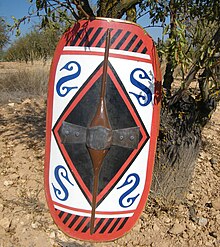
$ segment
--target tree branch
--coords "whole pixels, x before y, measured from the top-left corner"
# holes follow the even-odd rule
[[[134,22],[136,22],[137,18],[136,7],[135,5],[133,6],[126,11],[126,16],[127,14],[126,19],[126,20]]]
[[[210,68],[206,67],[203,72],[199,77],[198,79],[200,91],[201,93],[203,103],[204,102],[208,100],[209,94],[209,90],[207,89],[209,89],[207,81],[208,77],[209,79],[211,75],[211,71]]]
[[[100,7],[98,11],[98,16],[113,18],[117,18],[120,19],[127,10],[141,2],[143,1],[141,0],[125,0],[115,1],[111,1],[111,4],[109,4],[109,2],[105,0],[101,0],[100,3]],[[109,7],[109,8],[107,7],[108,5]]]
[[[202,59],[201,56],[195,63],[190,70],[186,77],[184,81],[184,87],[179,89],[175,95],[173,96],[171,102],[170,100],[170,104],[174,104],[175,103],[180,99],[183,94],[188,88],[193,80],[194,80],[196,75],[201,68],[201,65],[204,66],[206,61],[207,61],[209,55],[208,50],[207,48]],[[215,50],[218,50],[220,47],[220,26],[208,44],[207,47],[215,47]],[[213,55],[214,57],[214,54]]]
[[[76,0],[72,0],[72,3],[75,4],[75,5],[79,12],[79,16],[81,17],[85,16],[84,17],[88,18],[93,17],[95,16],[89,4],[88,0],[80,0],[82,1]]]
[[[171,95],[171,86],[174,80],[174,75],[173,77],[174,71],[174,70],[176,66],[175,62],[173,58],[173,47],[171,46],[171,42],[176,40],[176,28],[177,30],[176,22],[176,17],[177,9],[174,0],[170,0],[169,9],[170,7],[170,30],[169,37],[170,41],[167,58],[167,62],[164,77],[163,86],[166,90],[167,97]]]

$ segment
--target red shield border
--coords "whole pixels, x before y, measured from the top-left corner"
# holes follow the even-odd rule
[[[106,227],[106,231],[110,234],[103,234],[99,232],[92,235],[88,232],[84,233],[78,231],[74,232],[63,223],[65,219],[75,223],[82,221],[81,228],[89,222],[89,219],[84,220],[82,216],[77,218],[74,215],[70,216],[68,214],[55,209],[51,197],[49,187],[49,178],[50,148],[51,140],[52,118],[52,114],[54,95],[54,85],[57,66],[61,54],[66,54],[62,47],[73,41],[72,36],[79,28],[91,21],[84,20],[77,24],[68,32],[63,36],[57,47],[52,64],[51,69],[48,96],[47,116],[46,139],[45,170],[45,185],[46,197],[50,211],[56,224],[67,234],[72,237],[85,240],[102,241],[107,241],[115,239],[123,235],[131,229],[139,217],[145,205],[150,188],[152,176],[155,152],[156,150],[156,141],[158,133],[159,125],[161,90],[161,77],[158,58],[157,55],[156,50],[151,38],[147,35],[145,37],[149,43],[147,47],[150,47],[149,52],[152,59],[153,71],[154,69],[155,84],[154,101],[152,123],[149,153],[148,159],[147,174],[144,191],[138,206],[133,217],[126,219],[128,218],[115,219],[110,222],[108,218],[103,220],[98,218],[96,221],[96,226],[99,224]],[[109,19],[97,19],[92,22],[99,22],[100,24],[111,28],[116,27],[123,26],[132,30],[133,27],[140,29],[138,32],[142,32],[143,36],[143,30],[136,25],[132,23],[115,20],[109,21]],[[118,54],[111,54],[111,56],[126,58],[126,56]],[[111,231],[111,229],[115,229],[113,225],[117,225],[117,231],[115,230]],[[128,57],[128,59],[137,59],[134,57]]]

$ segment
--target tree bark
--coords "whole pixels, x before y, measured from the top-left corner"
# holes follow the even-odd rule
[[[151,198],[158,199],[166,205],[169,205],[174,202],[177,203],[183,201],[186,193],[189,187],[195,166],[201,143],[201,126],[197,123],[198,117],[196,102],[191,96],[185,96],[174,106],[170,107],[164,106],[161,111],[161,122],[158,140],[156,157],[153,175],[153,179],[151,189]]]

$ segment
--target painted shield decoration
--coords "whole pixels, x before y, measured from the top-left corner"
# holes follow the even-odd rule
[[[79,20],[68,32],[64,34],[57,47],[52,64],[49,84],[46,137],[45,180],[46,197],[52,217],[62,231],[72,237],[83,240],[102,241],[108,241],[121,237],[133,227],[140,215],[145,205],[149,191],[151,182],[159,123],[161,78],[158,59],[155,47],[151,38],[140,26],[129,22],[110,19]]]

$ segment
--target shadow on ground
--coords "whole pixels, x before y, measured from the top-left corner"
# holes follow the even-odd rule
[[[0,125],[2,130],[0,130],[0,134],[5,133],[5,138],[13,138],[17,143],[21,143],[25,144],[29,148],[40,148],[44,147],[45,138],[46,120],[46,101],[42,99],[28,99],[20,103],[10,103],[2,107],[3,111],[0,115]]]

